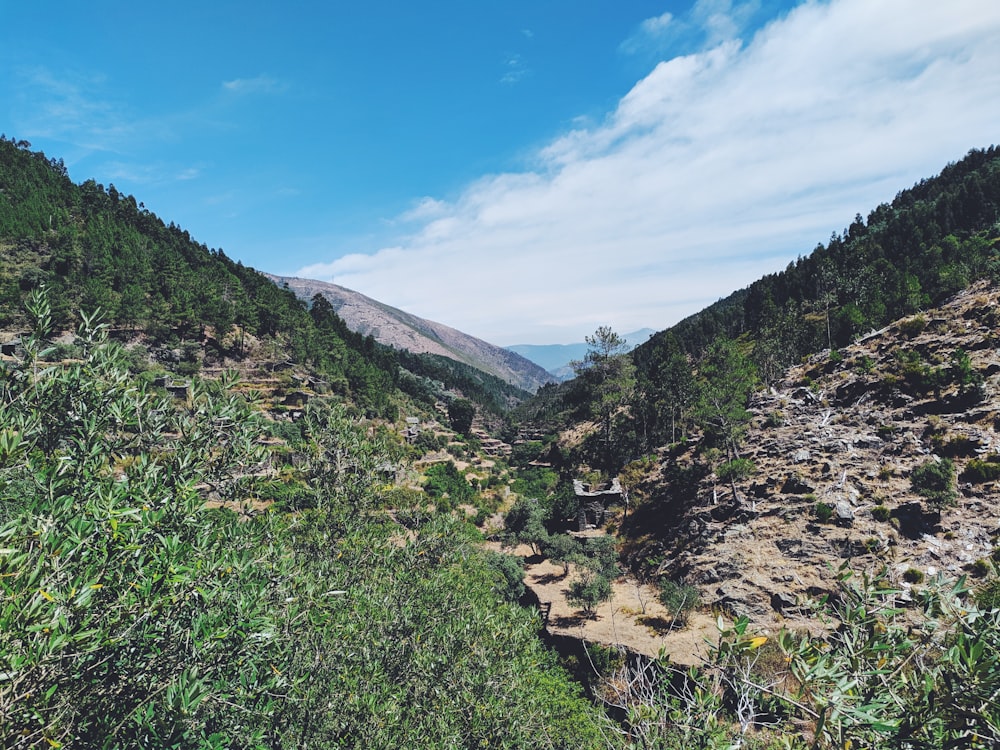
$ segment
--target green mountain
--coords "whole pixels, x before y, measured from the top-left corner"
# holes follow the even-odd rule
[[[636,362],[646,367],[669,337],[687,353],[698,357],[717,337],[746,338],[755,342],[753,357],[765,380],[811,352],[844,346],[861,334],[881,328],[894,320],[939,303],[977,279],[996,274],[1000,265],[997,242],[1000,225],[1000,147],[971,150],[965,158],[944,168],[941,173],[899,193],[891,203],[879,205],[864,219],[859,213],[847,228],[779,272],[770,274],[658,334],[637,350]]]
[[[779,272],[766,276],[653,337],[633,352],[637,381],[629,425],[620,430],[613,463],[635,457],[677,438],[679,427],[699,421],[699,396],[691,375],[712,361],[710,353],[720,354],[719,342],[732,342],[762,384],[771,384],[807,355],[829,349],[835,359],[840,348],[901,318],[940,303],[978,279],[1000,277],[1000,148],[971,150],[964,159],[943,169],[941,173],[899,193],[891,203],[879,205],[864,219],[858,214],[848,228]],[[725,379],[719,379],[718,388],[726,390]]]
[[[68,331],[79,322],[79,311],[99,311],[114,328],[143,334],[151,346],[182,347],[207,341],[210,357],[222,361],[245,356],[248,340],[270,340],[291,360],[315,367],[341,392],[371,414],[392,415],[397,370],[393,356],[348,329],[330,307],[309,307],[287,290],[281,289],[260,273],[228,258],[221,249],[209,249],[173,223],[167,224],[132,197],[90,180],[78,185],[70,181],[61,162],[30,151],[24,144],[0,139],[0,330],[16,333],[25,326],[23,299],[34,288],[45,287],[51,303],[55,328]]]
[[[354,330],[337,311],[345,306],[318,282],[306,299],[299,299],[300,285],[289,287],[198,242],[174,223],[167,224],[132,197],[90,180],[78,185],[71,182],[61,162],[30,151],[26,143],[0,138],[0,340],[13,340],[26,326],[24,301],[33,288],[46,288],[52,309],[53,325],[59,330],[72,330],[79,322],[80,311],[99,311],[120,337],[141,337],[150,350],[181,354],[177,369],[186,375],[204,365],[228,365],[267,356],[314,368],[334,392],[349,399],[369,415],[391,417],[397,413],[401,389],[429,405],[454,390],[498,414],[529,396],[523,388],[535,388],[547,378],[543,370],[512,354],[459,333],[425,321],[420,330],[447,346],[451,358],[461,349],[464,355],[453,366],[439,363],[437,353],[404,358],[375,340],[371,327]],[[398,311],[401,319],[420,320]],[[409,373],[401,380],[401,364]]]

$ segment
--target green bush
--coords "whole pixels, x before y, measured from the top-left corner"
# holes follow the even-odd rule
[[[816,519],[821,523],[826,523],[831,520],[834,512],[834,506],[831,505],[822,501],[815,502],[814,511]]]
[[[903,573],[903,580],[912,584],[919,584],[923,582],[924,578],[924,574],[921,570],[911,567]]]
[[[700,606],[700,594],[696,587],[666,579],[662,579],[659,584],[658,598],[670,615],[674,624],[682,627],[686,625],[691,612]]]
[[[877,505],[872,508],[871,511],[872,516],[875,520],[884,522],[888,520],[890,516],[890,509],[884,505]]]
[[[867,355],[863,355],[856,360],[855,367],[858,372],[862,374],[869,374],[874,370],[875,362],[872,358]]]
[[[962,481],[968,482],[976,484],[995,481],[1000,478],[1000,456],[990,455],[984,459],[974,458],[970,459],[966,465],[961,475]]]
[[[769,428],[774,428],[782,426],[785,424],[785,414],[779,410],[775,410],[768,413],[765,420],[765,426]]]
[[[453,507],[459,504],[470,502],[475,494],[473,488],[452,462],[448,461],[434,464],[425,470],[424,490],[428,496],[434,499],[436,504],[442,507],[446,506]]]
[[[993,577],[982,584],[975,590],[975,601],[980,608],[987,611],[1000,610],[1000,577]]]
[[[984,578],[990,573],[992,569],[989,561],[984,559],[979,559],[970,565],[969,570],[972,575],[978,578]]]
[[[901,333],[908,338],[912,338],[918,335],[926,329],[928,322],[926,318],[922,315],[917,315],[900,322],[899,327]]]
[[[941,507],[951,504],[957,497],[957,491],[955,487],[955,469],[953,461],[947,457],[939,460],[931,460],[915,468],[911,474],[911,485],[913,490],[922,497],[926,498],[933,507]]]
[[[597,606],[602,602],[608,600],[612,595],[611,580],[591,570],[585,570],[581,576],[570,584],[567,595],[567,600],[572,604],[584,610],[585,614],[592,617],[595,615]]]
[[[494,590],[500,597],[509,602],[518,602],[525,592],[524,579],[524,567],[520,558],[510,555],[486,550],[485,561],[488,568],[496,574]]]

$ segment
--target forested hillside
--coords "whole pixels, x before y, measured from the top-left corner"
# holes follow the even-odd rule
[[[980,277],[1000,273],[1000,259],[996,244],[1000,211],[1000,148],[973,150],[960,162],[949,165],[938,175],[899,193],[892,203],[879,205],[864,219],[859,213],[849,227],[778,273],[770,274],[662,332],[636,351],[638,367],[649,372],[662,357],[659,353],[674,346],[698,358],[718,336],[733,339],[743,336],[754,342],[753,357],[764,380],[769,380],[808,353],[849,344],[858,334],[881,328],[892,321],[942,301]]]
[[[28,291],[45,286],[52,308],[53,322],[57,329],[73,329],[82,310],[99,311],[113,327],[145,332],[152,343],[202,341],[210,330],[214,347],[239,358],[248,336],[275,339],[293,360],[313,365],[371,414],[390,414],[397,369],[392,354],[348,330],[328,306],[309,309],[290,292],[276,286],[260,273],[228,258],[223,251],[205,247],[173,223],[167,224],[131,196],[89,180],[77,186],[69,179],[61,162],[30,151],[27,144],[5,139],[0,140],[0,328],[14,333],[25,326],[23,299]]]
[[[657,628],[661,651],[648,663],[612,657],[598,670],[605,700],[628,712],[630,731],[645,747],[986,748],[1000,744],[998,651],[1000,640],[1000,553],[996,545],[996,497],[1000,475],[1000,366],[997,361],[997,310],[1000,275],[1000,149],[979,150],[875,210],[806,256],[654,337],[629,356],[620,336],[605,326],[596,331],[572,382],[545,388],[516,410],[539,438],[531,450],[538,471],[560,472],[533,502],[519,503],[506,515],[509,531],[545,559],[531,585],[556,601],[552,612],[566,612],[559,591],[544,587],[561,564],[566,575],[565,602]],[[627,588],[618,567],[604,570],[583,558],[595,538],[631,571]],[[682,672],[676,665],[682,654],[700,665]],[[706,618],[718,618],[718,633],[704,629]],[[720,637],[716,648],[703,648],[712,635]],[[628,628],[616,621],[613,638]],[[650,599],[664,607],[651,615]]]
[[[60,163],[4,138],[0,143],[0,325],[6,347],[0,358],[0,746],[14,748],[174,748],[427,747],[595,748],[618,744],[616,731],[538,638],[538,615],[518,604],[522,575],[516,560],[482,548],[482,534],[455,505],[486,503],[450,462],[452,486],[427,481],[407,463],[422,447],[405,443],[394,417],[399,406],[412,413],[458,391],[498,412],[527,394],[473,369],[414,356],[401,364],[395,352],[349,330],[323,296],[301,303],[291,292],[161,221],[133,198],[91,182],[74,186]],[[425,439],[443,448],[451,433],[429,418]],[[471,422],[470,401],[455,398]]]
[[[864,220],[859,214],[846,230],[779,272],[765,277],[651,338],[633,352],[635,383],[629,387],[629,416],[621,414],[611,464],[620,463],[673,440],[695,425],[734,423],[733,414],[755,382],[769,384],[804,356],[827,349],[834,352],[865,333],[882,328],[897,319],[939,303],[978,279],[1000,277],[1000,148],[972,150],[964,159],[945,168],[940,174],[898,194],[893,203],[880,205]],[[588,403],[588,393],[577,393],[577,401]],[[713,396],[728,393],[728,399]]]

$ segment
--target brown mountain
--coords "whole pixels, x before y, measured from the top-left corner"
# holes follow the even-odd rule
[[[534,392],[542,385],[555,379],[544,369],[518,354],[466,334],[448,326],[421,318],[385,304],[352,290],[328,282],[267,274],[277,285],[286,285],[300,298],[308,300],[318,293],[326,297],[349,328],[364,335],[370,335],[379,343],[418,354],[431,354],[440,355],[470,365],[530,392]]]

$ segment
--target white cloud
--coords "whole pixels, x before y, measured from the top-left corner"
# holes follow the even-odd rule
[[[222,85],[225,90],[237,94],[270,93],[276,93],[284,90],[285,86],[277,79],[269,75],[262,74],[252,78],[239,78],[228,81],[224,81]]]
[[[504,72],[500,79],[500,82],[507,85],[512,85],[518,83],[530,74],[530,69],[528,68],[519,54],[512,54],[507,56],[504,62]]]
[[[628,54],[637,54],[647,50],[654,51],[672,36],[671,32],[677,27],[673,14],[666,12],[661,15],[649,18],[641,22],[635,32],[620,45],[619,49]]]
[[[428,198],[407,216],[417,229],[394,246],[369,255],[355,254],[299,270],[299,275],[328,277],[375,298],[501,344],[578,340],[604,323],[626,332],[647,325],[659,329],[794,259],[919,178],[929,176],[970,149],[996,143],[1000,113],[1000,4],[968,0],[944,4],[929,0],[838,0],[803,4],[749,39],[730,39],[698,52],[662,62],[627,94],[601,124],[568,133],[538,152],[534,171],[485,176],[448,204]],[[702,3],[703,15],[734,17],[729,3]]]
[[[666,53],[681,54],[707,48],[738,37],[751,20],[760,10],[760,0],[750,0],[734,4],[731,0],[697,0],[686,15],[678,17],[669,12],[643,20],[632,34],[618,48],[624,54],[652,57]]]
[[[179,181],[186,181],[196,179],[201,175],[201,169],[197,167],[189,167],[182,169],[175,174],[175,179]]]
[[[17,81],[19,102],[17,127],[19,131],[32,133],[35,138],[68,142],[85,152],[118,152],[122,142],[135,136],[135,123],[129,122],[123,106],[110,100],[105,93],[105,80],[100,76],[84,74],[78,71],[63,71],[58,75],[43,66],[18,70]]]

